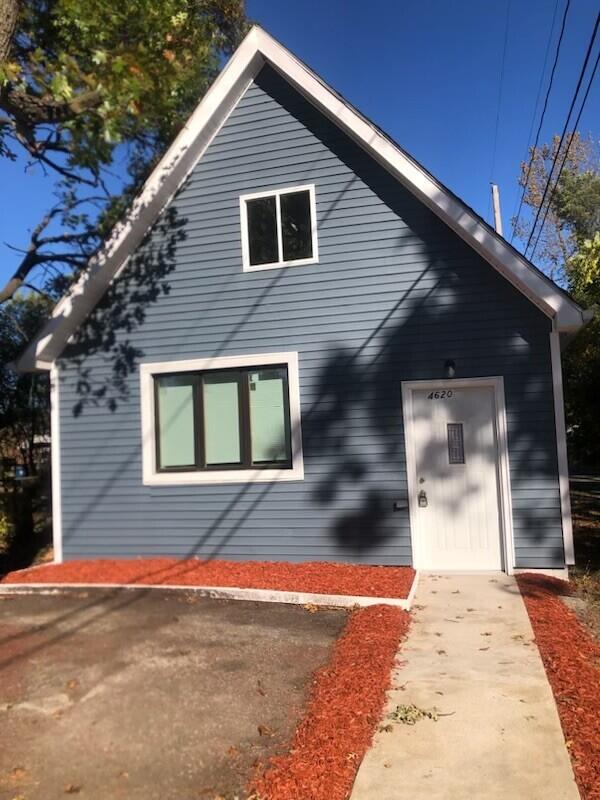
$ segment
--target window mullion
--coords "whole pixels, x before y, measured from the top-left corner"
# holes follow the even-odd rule
[[[201,372],[195,376],[195,392],[194,413],[195,435],[196,461],[196,469],[204,469],[206,466],[205,440],[204,431],[204,407],[203,384],[203,377]]]
[[[283,247],[282,234],[281,211],[280,196],[279,192],[276,196],[276,226],[277,230],[278,252],[278,260],[281,264],[283,261]]]
[[[247,468],[252,467],[251,442],[250,405],[250,400],[248,372],[242,371],[239,379],[240,395],[239,393],[240,401],[239,405],[240,421],[241,455],[242,465]]]
[[[160,414],[159,393],[158,380],[153,376],[154,406],[154,428],[155,448],[156,470],[160,469],[161,464],[160,441]]]

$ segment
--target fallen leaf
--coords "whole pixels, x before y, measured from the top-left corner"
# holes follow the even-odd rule
[[[481,651],[486,651],[490,649],[489,646],[485,646],[487,647],[482,647],[478,648],[480,652]]]
[[[275,735],[273,730],[269,728],[269,726],[263,724],[259,724],[257,729],[260,736],[263,736],[272,737]]]
[[[72,679],[67,682],[66,687],[67,689],[72,690],[73,690],[79,686],[79,681],[76,679]]]
[[[76,794],[80,792],[82,787],[80,785],[72,784],[66,784],[64,788],[64,792],[68,794]]]
[[[490,632],[484,632],[479,635],[483,636],[490,636],[493,634]]]
[[[22,779],[26,776],[27,772],[25,768],[21,766],[17,766],[11,770],[10,774],[11,780],[18,781]]]
[[[260,680],[257,680],[257,692],[262,696],[266,696],[267,693],[262,684]]]

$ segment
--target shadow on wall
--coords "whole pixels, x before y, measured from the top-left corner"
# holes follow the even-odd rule
[[[87,405],[105,405],[111,411],[115,410],[119,401],[125,401],[129,394],[128,377],[137,370],[138,362],[145,353],[131,343],[130,335],[143,324],[148,307],[170,292],[170,285],[166,279],[175,268],[177,245],[186,239],[186,219],[179,217],[176,207],[170,205],[127,263],[122,273],[110,286],[97,306],[77,332],[62,355],[77,370],[77,391],[79,398],[73,408],[73,416],[79,416]],[[97,381],[92,368],[86,365],[86,360],[98,354],[110,367],[110,380]]]
[[[397,275],[390,276],[390,295],[377,322],[359,310],[351,319],[364,329],[364,339],[351,347],[336,338],[323,343],[330,354],[319,375],[312,405],[303,409],[302,428],[306,461],[332,465],[312,490],[311,501],[318,507],[329,508],[329,536],[345,553],[366,554],[398,535],[399,522],[408,515],[392,511],[392,499],[406,500],[404,446],[402,424],[401,381],[443,378],[447,359],[457,362],[456,377],[479,377],[511,373],[506,382],[512,481],[555,481],[556,467],[550,375],[532,374],[531,363],[544,358],[549,370],[546,320],[535,319],[530,303],[483,262],[427,208],[420,203],[390,175],[371,161],[352,141],[342,138],[336,127],[297,99],[287,108],[396,214],[398,219],[397,248]],[[173,207],[159,225],[161,235],[147,240],[67,354],[77,364],[79,401],[72,412],[79,415],[87,403],[105,403],[110,408],[127,395],[127,379],[142,355],[126,335],[144,322],[144,307],[169,290],[165,278],[174,267],[176,244],[185,237],[184,224]],[[232,487],[230,496],[211,525],[200,533],[188,553],[213,558],[225,547],[272,490],[273,484]],[[283,278],[285,270],[278,270],[214,354],[219,354],[252,323],[253,312],[269,301],[269,294]],[[138,445],[122,459],[70,526],[75,529],[139,454]],[[519,511],[521,528],[527,528],[531,545],[543,543],[546,532],[545,515],[530,504]],[[96,386],[85,357],[97,352],[113,362],[111,387]],[[398,492],[392,496],[377,480],[382,468],[398,476]],[[285,107],[289,94],[267,76],[265,88]],[[343,188],[318,220],[322,229],[345,193]],[[371,443],[371,457],[367,457],[359,436]],[[306,180],[314,180],[314,166],[306,165]],[[339,502],[344,492],[353,496],[352,504]],[[326,269],[328,256],[322,253],[322,267]]]

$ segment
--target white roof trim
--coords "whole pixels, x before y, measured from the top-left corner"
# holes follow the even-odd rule
[[[580,307],[491,229],[476,214],[324,83],[305,65],[261,28],[254,25],[146,182],[123,222],[116,226],[108,240],[73,287],[56,306],[49,321],[31,343],[18,362],[19,369],[46,369],[60,354],[73,333],[95,306],[108,286],[140,243],[148,230],[185,180],[262,66],[268,62],[314,105],[351,137],[535,304],[554,320],[558,330],[577,330],[584,322]]]

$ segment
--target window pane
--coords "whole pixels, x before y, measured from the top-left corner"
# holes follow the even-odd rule
[[[287,395],[287,371],[284,367],[252,371],[248,374],[250,403],[251,439],[252,459],[253,463],[268,462],[287,462],[290,458],[289,432],[287,422],[288,415],[286,399]]]
[[[465,464],[463,428],[462,423],[448,423],[447,426],[448,444],[449,464]]]
[[[276,201],[275,196],[271,196],[247,201],[248,236],[250,264],[256,265],[279,262],[277,236],[276,209]]]
[[[183,376],[158,377],[159,456],[160,455],[160,468],[187,466],[193,466],[195,462],[194,430],[193,386],[190,377]]]
[[[210,465],[239,463],[241,459],[239,416],[238,374],[229,373],[204,375],[203,380],[204,434],[206,464]]]
[[[280,196],[283,252],[284,262],[298,259],[311,258],[313,254],[312,245],[310,201],[310,195],[308,191],[283,194]]]

